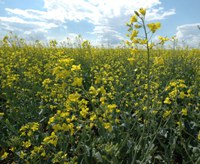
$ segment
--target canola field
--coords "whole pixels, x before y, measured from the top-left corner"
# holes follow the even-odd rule
[[[131,163],[166,163],[183,161],[187,163],[194,163],[200,161],[200,106],[199,101],[200,93],[199,89],[200,81],[200,50],[195,49],[169,50],[159,49],[152,51],[151,57],[150,78],[150,109],[147,111],[146,52],[141,50],[133,59],[129,49],[123,48],[108,49],[104,48],[94,48],[86,41],[78,48],[58,48],[54,46],[44,47],[38,44],[34,46],[27,45],[11,47],[5,44],[0,47],[0,122],[1,131],[0,136],[1,159],[3,163]]]
[[[76,42],[76,46],[71,45],[63,46],[56,46],[56,41],[51,41],[48,46],[44,46],[38,41],[31,45],[21,39],[5,37],[0,43],[0,163],[19,164],[23,163],[38,164],[54,163],[59,164],[73,164],[77,163],[88,164],[98,163],[109,164],[120,164],[177,163],[200,163],[200,49],[180,48],[164,49],[163,43],[169,39],[160,37],[160,46],[153,45],[148,38],[149,32],[153,34],[160,27],[160,23],[153,23],[145,25],[145,9],[140,9],[132,18],[128,25],[130,34],[130,45],[145,45],[147,49],[138,47],[134,48],[130,47],[102,48],[93,47],[89,41]],[[137,38],[140,27],[144,27],[145,39]]]

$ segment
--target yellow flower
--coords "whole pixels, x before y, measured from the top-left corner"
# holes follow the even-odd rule
[[[115,104],[111,104],[107,106],[109,107],[108,108],[110,109],[114,109],[118,106]]]
[[[72,123],[71,122],[68,126],[70,130],[70,135],[73,135],[75,131],[74,128],[74,124]]]
[[[90,116],[90,121],[92,121],[96,120],[97,117],[96,114],[94,114]]]
[[[157,110],[153,110],[152,112],[153,114],[157,114],[159,112]]]
[[[4,113],[0,112],[0,117],[3,117],[4,115]]]
[[[164,63],[164,62],[163,58],[159,57],[155,57],[154,62],[155,65],[163,65]]]
[[[144,106],[143,109],[145,112],[147,110],[147,106]]]
[[[47,86],[50,82],[51,84],[51,80],[48,78],[46,79],[42,82],[43,87],[44,86]]]
[[[1,157],[2,159],[6,159],[8,157],[9,153],[5,152],[4,153]]]
[[[183,92],[184,91],[180,92],[179,96],[181,99],[185,99],[183,98],[187,95]]]
[[[185,125],[180,121],[178,121],[177,124],[179,128],[183,127]]]
[[[148,40],[146,39],[139,39],[139,43],[145,45],[143,44],[147,44]]]
[[[26,136],[26,133],[25,132],[21,132],[21,135],[19,136]]]
[[[77,120],[76,116],[74,115],[72,115],[71,119],[72,121]]]
[[[34,122],[31,128],[33,131],[39,130],[38,129],[39,127],[39,123],[35,122]]]
[[[116,112],[119,113],[120,113],[120,109],[116,109]]]
[[[159,41],[160,39],[160,44],[164,44],[165,42],[169,40],[169,38],[160,36],[158,36]]]
[[[131,38],[133,47],[135,44],[139,44],[140,43],[140,39],[138,38]]]
[[[176,87],[175,86],[177,85],[176,82],[170,82],[170,86]]]
[[[103,95],[107,94],[106,93],[106,91],[103,85],[101,88],[100,86],[100,90]]]
[[[89,108],[84,108],[80,111],[80,115],[84,118],[86,118],[86,117],[88,113]]]
[[[66,122],[69,123],[71,122],[71,119],[70,118],[66,118]]]
[[[185,107],[184,110],[183,108],[181,112],[183,116],[187,116],[188,115],[188,111]]]
[[[23,140],[23,142],[22,146],[26,148],[30,147],[31,145],[31,141],[29,140],[25,142]]]
[[[27,154],[22,151],[20,151],[20,158],[23,159],[24,159],[24,158],[26,155]]]
[[[101,97],[100,100],[101,104],[104,105],[105,103],[106,97]]]
[[[9,150],[13,152],[14,152],[15,148],[16,147],[11,147]]]
[[[160,22],[155,22],[157,23],[153,23],[147,24],[147,25],[151,32],[153,33],[157,32],[155,31],[158,30],[161,26]]]
[[[171,104],[170,98],[168,97],[167,97],[164,102],[166,104]]]
[[[89,90],[89,93],[96,96],[97,94],[98,96],[98,93],[94,86],[91,86]]]
[[[54,133],[56,132],[52,132],[51,135],[52,136],[48,136],[43,139],[43,143],[46,144],[51,144],[55,146],[57,145],[58,138],[56,134]]]
[[[136,15],[133,15],[130,20],[130,24],[135,23],[133,22],[137,22],[137,18]]]
[[[81,86],[82,84],[83,79],[78,77],[75,77],[74,79],[74,83],[73,81],[72,86]]]
[[[80,64],[78,65],[72,65],[71,71],[77,71],[81,69],[81,65]]]
[[[192,89],[188,89],[187,93],[190,94],[192,91]],[[180,86],[182,84],[180,84],[179,87],[184,88]],[[186,85],[183,87],[186,88]]]
[[[173,99],[176,98],[177,94],[178,94],[178,90],[176,89],[175,89],[169,93],[169,97]]]
[[[81,95],[76,92],[74,94],[70,94],[68,97],[68,100],[72,102],[75,102],[79,100],[77,99],[79,99]]]
[[[67,65],[75,60],[70,58],[66,58],[64,59],[60,59],[58,62],[62,64]]]
[[[136,36],[137,38],[137,36],[139,32],[138,30],[133,30],[131,34],[130,39],[133,40]]]
[[[146,9],[142,8],[140,8],[139,11],[144,17],[146,13]]]
[[[136,24],[133,26],[137,29],[141,28],[142,26],[138,24]]]
[[[115,110],[117,106],[116,104],[111,104],[107,106],[108,110],[106,112],[112,113],[114,108]]]
[[[55,121],[55,117],[54,116],[50,118],[49,119],[48,124],[50,124],[54,122]]]
[[[117,117],[115,120],[115,123],[120,123],[120,121]]]
[[[110,133],[112,130],[112,125],[109,123],[104,123],[104,128],[108,130]]]
[[[132,63],[136,60],[132,57],[127,59],[131,64],[134,64]]]
[[[131,54],[134,55],[138,53],[140,51],[136,48],[132,49],[131,50]]]
[[[54,132],[56,132],[60,130],[64,130],[63,129],[60,124],[57,124],[53,125]]]
[[[41,154],[42,157],[45,157],[46,155],[45,149]]]
[[[131,42],[127,41],[126,40],[126,45],[130,46],[131,44]],[[128,35],[127,35],[128,37],[130,36]]]
[[[164,118],[168,117],[171,113],[173,111],[169,110],[166,110],[163,115],[163,119]]]
[[[30,136],[34,133],[33,132],[29,130],[27,134],[29,136]]]
[[[185,83],[185,80],[179,79],[176,81],[179,83]]]

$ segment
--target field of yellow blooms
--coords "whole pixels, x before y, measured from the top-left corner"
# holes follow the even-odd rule
[[[90,164],[96,163],[111,164],[173,163],[200,163],[200,49],[177,48],[172,50],[157,47],[151,43],[147,34],[154,34],[161,25],[157,23],[145,24],[146,9],[140,9],[131,19],[128,25],[130,41],[128,46],[139,45],[147,48],[134,47],[98,48],[91,46],[90,41],[77,42],[78,45],[57,46],[56,41],[51,41],[48,46],[43,46],[38,40],[32,45],[28,44],[22,39],[6,37],[0,42],[0,163],[18,164],[44,164],[48,163],[73,164],[77,163]],[[137,38],[138,34],[141,27],[144,29],[145,39]],[[160,37],[160,47],[169,39]]]
[[[12,47],[5,43],[0,46],[0,92],[0,149],[1,163],[101,163],[147,163],[165,163],[182,162],[191,163],[200,162],[200,106],[199,102],[200,92],[199,87],[200,83],[200,50],[195,49],[173,50],[159,49],[152,51],[150,74],[150,109],[147,111],[146,55],[145,51],[139,51],[138,55],[132,56],[129,49],[123,48],[108,49],[104,48],[94,48],[86,41],[78,48],[71,48],[50,46],[46,47],[36,44],[32,46],[26,44]]]

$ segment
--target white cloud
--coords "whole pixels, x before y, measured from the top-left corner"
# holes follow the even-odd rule
[[[18,17],[0,17],[0,21],[3,22],[19,24],[27,25],[31,27],[37,29],[35,28],[41,29],[38,31],[43,31],[53,28],[57,27],[57,25],[53,23],[42,22],[36,21],[27,21]]]
[[[148,13],[147,20],[158,20],[163,19],[168,16],[175,14],[175,10],[171,9],[171,10],[166,11],[161,7],[159,7],[161,4],[160,0],[132,0],[134,1],[126,0],[75,0],[71,1],[65,0],[44,0],[44,10],[38,10],[28,9],[24,10],[15,8],[16,9],[7,8],[5,9],[10,16],[11,17],[0,17],[1,21],[0,24],[5,23],[11,28],[15,29],[14,28],[20,24],[20,28],[25,30],[26,32],[29,31],[28,24],[30,24],[30,30],[33,30],[32,25],[35,29],[34,32],[41,31],[47,32],[47,31],[55,28],[58,26],[60,26],[68,31],[68,22],[72,21],[77,22],[77,26],[79,21],[86,21],[95,27],[94,28],[93,31],[87,31],[91,34],[97,37],[98,41],[102,40],[103,42],[106,40],[113,43],[122,39],[122,35],[119,29],[122,31],[126,29],[125,24],[129,19],[131,15],[134,11],[141,7],[148,8]]]
[[[95,35],[97,39],[96,38],[95,44],[103,44],[105,45],[110,44],[115,45],[117,44],[124,39],[119,32],[118,32],[113,28],[109,26],[96,26],[93,31],[94,32],[89,33]]]
[[[175,9],[171,9],[167,11],[166,10],[165,12],[163,7],[158,7],[160,8],[153,8],[148,10],[147,13],[147,18],[145,18],[149,21],[156,20],[160,20],[164,19],[168,16],[176,14],[175,13]]]
[[[45,16],[46,12],[37,10],[28,9],[24,10],[15,8],[16,9],[5,8],[5,12],[6,11],[10,14],[11,14],[21,17],[31,19],[40,19],[40,20],[45,18]]]
[[[62,22],[64,21],[71,20],[78,21],[82,20],[86,20],[91,23],[97,25],[101,25],[106,22],[110,19],[123,16],[130,16],[130,14],[132,14],[134,10],[136,10],[141,7],[144,7],[150,9],[162,3],[158,0],[136,0],[132,1],[128,0],[78,0],[69,1],[63,0],[44,0],[44,7],[47,11],[46,14],[46,18],[48,19],[52,19],[52,17]],[[150,15],[152,20],[152,16],[156,19],[162,19],[166,17],[175,13],[174,11],[164,11],[163,8],[159,8],[159,10],[151,10],[154,12]]]
[[[16,17],[0,17],[0,21],[3,22],[9,22],[20,23],[24,23],[25,21],[23,19]]]
[[[196,47],[200,46],[200,29],[199,31],[198,26],[200,26],[200,23],[196,23],[194,24],[187,24],[179,26],[177,28],[176,38],[178,39],[180,45],[181,44],[185,44],[192,47]]]
[[[45,41],[47,39],[47,35],[48,31],[54,28],[56,28],[59,26],[54,23],[52,23],[37,21],[25,20],[18,17],[0,17],[0,29],[1,29],[6,32],[12,32],[20,37],[25,38],[29,40],[41,40]]]

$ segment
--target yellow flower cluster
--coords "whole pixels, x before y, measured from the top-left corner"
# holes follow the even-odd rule
[[[48,136],[43,139],[43,142],[44,146],[46,144],[51,144],[55,146],[56,147],[58,140],[58,136],[54,133],[56,132],[52,132],[50,136]]]
[[[43,146],[41,145],[39,146],[34,146],[33,150],[31,151],[30,158],[32,159],[38,155],[42,155],[40,156],[45,157],[46,156],[46,152]]]
[[[39,123],[35,122],[30,122],[20,128],[21,136],[32,136],[33,134],[33,132],[37,131],[39,128]]]
[[[147,24],[147,26],[153,34],[154,33],[160,28],[161,28],[161,26],[160,22],[155,22],[157,23],[153,23]]]
[[[194,96],[191,93],[191,89],[188,89],[187,91],[187,86],[185,84],[184,80],[182,80],[178,79],[180,80],[170,82],[168,86],[166,87],[165,91],[167,91],[169,96],[168,98],[167,96],[164,102],[164,103],[169,104],[171,104],[171,101],[175,101],[177,98],[182,99],[188,98],[192,98]]]

